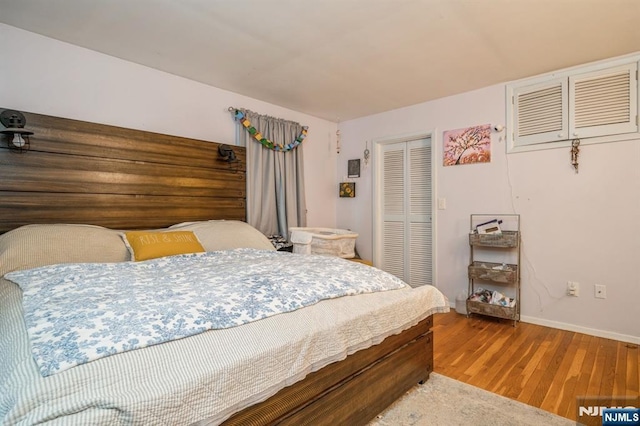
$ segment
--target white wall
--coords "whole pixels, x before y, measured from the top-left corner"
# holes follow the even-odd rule
[[[0,107],[86,121],[223,143],[234,144],[236,127],[228,110],[230,106],[247,108],[257,112],[299,122],[309,127],[309,134],[304,143],[306,188],[309,226],[335,227],[335,187],[332,177],[336,174],[335,146],[336,124],[331,122],[206,85],[18,29],[0,23],[0,40],[2,40],[4,60],[0,61]]]
[[[483,89],[372,116],[340,123],[343,149],[338,159],[337,180],[345,176],[347,159],[362,158],[366,141],[379,140],[404,135],[432,132],[436,158],[435,198],[446,198],[447,210],[436,210],[436,258],[435,283],[453,303],[457,294],[467,286],[469,214],[474,213],[520,213],[522,222],[523,254],[522,287],[522,320],[640,343],[640,321],[636,312],[640,298],[640,275],[637,263],[640,259],[640,139],[606,144],[584,145],[580,148],[580,173],[575,174],[571,165],[569,148],[506,155],[504,135],[492,133],[492,163],[442,167],[442,131],[484,124],[505,124],[505,85],[501,84]],[[371,166],[356,181],[357,198],[338,200],[338,227],[351,229],[359,233],[357,248],[363,257],[372,258],[372,217]],[[578,298],[565,296],[567,280],[580,282],[581,292]],[[607,298],[603,300],[594,298],[594,284],[606,284]]]

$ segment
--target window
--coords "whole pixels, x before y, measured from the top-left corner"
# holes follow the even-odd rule
[[[509,152],[514,152],[570,145],[572,139],[580,138],[582,143],[606,142],[640,137],[638,125],[638,56],[623,62],[610,62],[596,66],[583,67],[566,72],[513,83],[507,86],[507,122],[511,125],[507,136]]]

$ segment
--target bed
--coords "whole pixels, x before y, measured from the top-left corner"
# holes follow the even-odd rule
[[[57,371],[43,370],[27,325],[32,307],[45,305],[37,299],[22,298],[43,292],[31,289],[28,274],[38,270],[41,277],[50,277],[51,269],[93,265],[150,264],[178,257],[215,258],[219,266],[231,262],[224,257],[267,256],[249,263],[286,264],[298,272],[310,270],[315,257],[275,251],[267,238],[243,222],[244,200],[242,185],[236,190],[223,189],[229,177],[244,182],[244,151],[238,147],[239,164],[204,163],[202,149],[215,158],[214,144],[33,114],[26,114],[34,134],[29,152],[15,155],[0,147],[0,228],[0,308],[0,418],[4,424],[225,424],[229,425],[300,424],[365,424],[416,383],[427,380],[432,367],[432,314],[448,310],[444,296],[432,286],[415,289],[405,287],[320,300],[305,307],[220,329],[211,329],[173,340],[110,354]],[[135,228],[162,233],[193,232],[204,252],[176,254],[133,262],[123,234]],[[320,269],[336,268],[333,276],[374,273],[375,268],[336,258]],[[126,149],[125,141],[138,141],[145,148]]]

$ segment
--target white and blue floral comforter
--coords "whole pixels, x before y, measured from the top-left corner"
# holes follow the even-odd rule
[[[325,299],[403,288],[406,284],[394,276],[364,265],[352,263],[346,268],[343,260],[329,257],[304,255],[248,249],[173,256],[141,262],[61,264],[10,273],[4,276],[19,285],[23,291],[24,313],[34,357],[43,377],[102,357],[200,333],[206,330],[228,328],[311,305]]]

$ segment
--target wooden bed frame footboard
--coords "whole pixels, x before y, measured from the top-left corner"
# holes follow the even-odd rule
[[[238,413],[222,424],[226,426],[301,425],[305,424],[322,425],[365,425],[372,419],[416,384],[427,380],[433,368],[433,338],[431,329],[434,317],[430,316],[418,324],[400,334],[390,336],[379,344],[352,354],[342,361],[331,364],[318,371],[311,374],[301,381],[283,389],[275,395],[263,402],[250,407]]]

